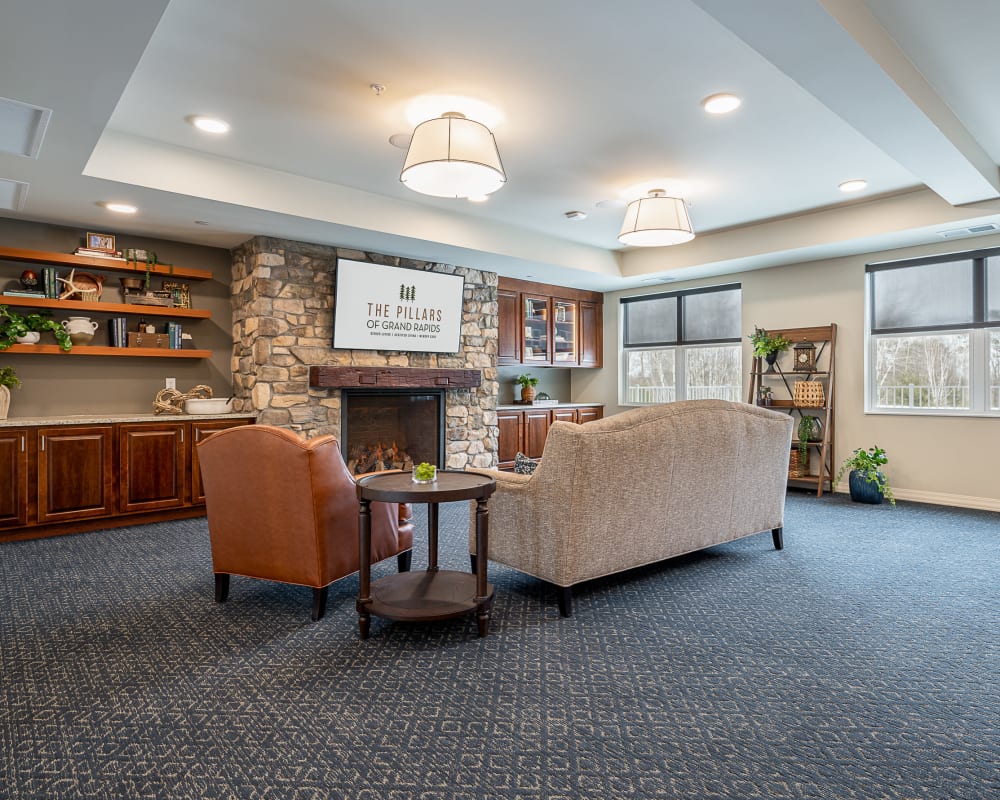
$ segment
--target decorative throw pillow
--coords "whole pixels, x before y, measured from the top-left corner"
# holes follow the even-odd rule
[[[540,461],[525,456],[522,452],[517,452],[515,457],[514,468],[514,472],[518,474],[533,474]]]

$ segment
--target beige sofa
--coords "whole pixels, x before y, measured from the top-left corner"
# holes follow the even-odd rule
[[[575,584],[769,530],[776,549],[781,549],[785,493],[793,423],[789,415],[746,404],[704,399],[634,409],[583,425],[555,421],[548,432],[541,462],[532,476],[483,469],[497,480],[497,492],[489,499],[489,559],[555,584],[563,617],[571,615],[571,587]],[[470,528],[470,555],[476,560],[474,528]]]

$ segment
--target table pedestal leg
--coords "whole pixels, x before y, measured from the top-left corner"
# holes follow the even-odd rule
[[[370,567],[371,551],[370,547],[371,535],[371,524],[370,501],[365,499],[359,499],[359,594],[357,605],[360,638],[364,640],[368,637],[370,622],[368,607],[371,601],[370,576]]]
[[[438,536],[439,508],[438,503],[431,502],[427,504],[428,526],[428,572],[438,572]]]
[[[490,613],[487,595],[488,528],[488,508],[486,499],[478,499],[476,511],[476,593],[478,632],[479,637],[487,636]]]

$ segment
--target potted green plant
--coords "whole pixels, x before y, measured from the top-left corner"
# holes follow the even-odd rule
[[[808,443],[820,440],[821,423],[818,417],[811,415],[803,415],[799,421],[797,429],[797,445],[800,455],[800,462],[804,470],[808,468],[809,460],[809,452]]]
[[[849,486],[851,499],[856,502],[875,504],[882,504],[883,498],[888,500],[891,505],[895,505],[895,499],[887,477],[879,468],[888,462],[884,449],[875,446],[865,450],[861,448],[857,449],[843,463],[836,477],[835,484],[839,483],[844,473],[849,470]]]
[[[768,365],[768,372],[773,372],[778,353],[787,348],[792,343],[782,335],[772,336],[764,329],[755,326],[754,332],[748,337],[753,345],[753,356],[760,358],[764,358]]]
[[[436,481],[436,477],[437,467],[427,462],[423,462],[413,467],[412,476],[413,483],[427,484]]]
[[[52,333],[61,349],[65,351],[71,350],[72,344],[70,336],[59,322],[50,319],[47,312],[34,312],[24,315],[12,310],[6,305],[0,305],[0,350],[6,350],[22,338],[33,332],[41,333],[48,332]]]
[[[535,397],[536,392],[534,387],[539,383],[539,378],[523,374],[517,377],[516,381],[521,387],[521,398],[522,402],[527,403],[531,402]]]
[[[13,367],[0,367],[0,419],[6,419],[9,410],[10,400],[10,388],[20,388],[21,382],[17,376]]]

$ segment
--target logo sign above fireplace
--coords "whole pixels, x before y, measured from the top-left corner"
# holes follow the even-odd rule
[[[338,258],[336,279],[333,348],[448,353],[457,353],[460,348],[464,280],[461,276],[392,267]]]

